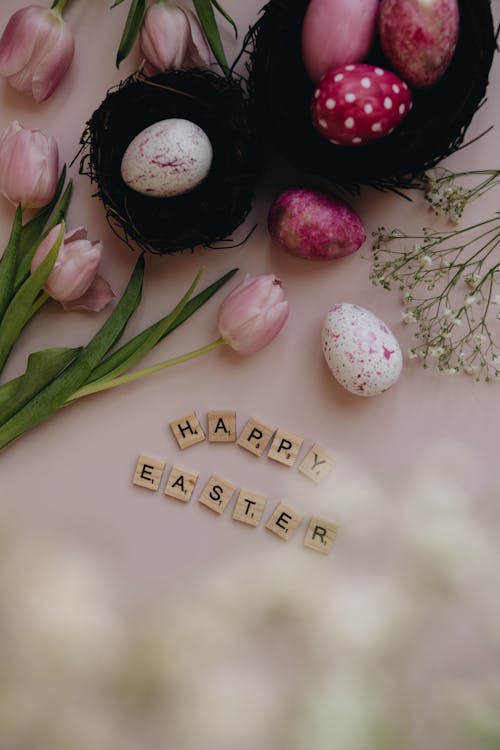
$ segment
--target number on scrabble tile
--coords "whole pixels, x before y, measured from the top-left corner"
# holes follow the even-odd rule
[[[298,470],[312,481],[319,484],[330,474],[335,464],[335,458],[330,455],[327,451],[317,444],[314,444],[301,463]]]
[[[191,498],[199,475],[176,466],[173,466],[168,477],[164,492],[165,495],[187,503]]]
[[[312,517],[309,524],[304,540],[304,546],[326,555],[331,551],[337,532],[337,525],[329,521],[316,517]]]
[[[240,435],[237,444],[259,458],[266,449],[274,433],[274,429],[261,421],[251,418],[247,422]]]
[[[288,541],[293,535],[303,520],[303,516],[282,502],[276,508],[266,524],[266,528],[283,540]]]
[[[234,485],[219,476],[214,474],[207,483],[198,501],[218,514],[222,514],[227,506],[236,488]]]
[[[170,422],[169,425],[178,444],[180,449],[185,449],[205,440],[205,435],[195,412],[193,412]]]
[[[268,458],[289,467],[293,466],[296,460],[304,439],[300,437],[279,428],[275,434],[274,438],[268,453]]]
[[[242,489],[241,488],[233,512],[233,519],[240,522],[244,523],[253,527],[257,527],[260,523],[266,503],[266,497],[258,493]]]
[[[226,411],[210,411],[207,413],[208,439],[209,442],[223,442],[227,443],[236,441],[236,411],[224,410]]]
[[[133,479],[133,484],[137,486],[143,487],[152,491],[157,491],[159,487],[165,465],[164,461],[141,454],[138,459]]]

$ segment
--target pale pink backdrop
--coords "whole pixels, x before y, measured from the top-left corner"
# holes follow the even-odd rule
[[[272,198],[287,186],[315,184],[314,179],[297,174],[277,157],[261,180],[251,216],[234,236],[239,241],[255,223],[257,228],[242,246],[229,251],[198,250],[170,257],[148,256],[144,300],[129,328],[131,334],[162,316],[185,289],[200,266],[205,265],[204,284],[233,267],[239,267],[238,281],[246,273],[276,273],[282,280],[292,307],[289,322],[271,346],[246,360],[225,349],[113,392],[97,395],[62,411],[0,455],[0,495],[2,516],[57,531],[95,546],[113,559],[133,592],[154,591],[156,586],[185,579],[219,560],[229,564],[245,552],[257,555],[276,545],[293,559],[315,554],[302,548],[302,531],[287,545],[261,528],[257,530],[232,522],[229,511],[221,518],[196,503],[196,495],[188,506],[132,486],[131,479],[138,454],[145,453],[199,472],[201,485],[214,470],[238,486],[269,494],[269,511],[281,499],[306,515],[319,514],[343,524],[335,502],[345,481],[367,471],[388,486],[403,482],[407,472],[439,443],[465,445],[471,490],[479,494],[498,487],[498,430],[500,411],[500,384],[475,384],[465,376],[450,377],[406,361],[401,379],[393,389],[378,398],[364,399],[348,394],[331,378],[321,354],[320,331],[324,315],[333,302],[348,301],[371,309],[391,327],[404,351],[412,344],[411,331],[402,325],[399,295],[373,287],[369,279],[370,239],[356,255],[328,264],[315,264],[290,257],[272,245],[266,230],[266,214]],[[70,4],[66,17],[76,33],[76,57],[71,71],[52,98],[38,106],[0,82],[0,129],[16,117],[26,126],[46,129],[57,138],[63,161],[72,162],[84,124],[109,89],[135,68],[138,58],[133,55],[116,71],[114,59],[128,3],[110,11],[102,0]],[[236,408],[239,429],[252,416],[305,437],[304,448],[317,441],[338,456],[337,468],[325,484],[316,488],[297,472],[263,458],[257,459],[233,445],[200,444],[180,454],[168,429],[168,421],[194,409],[203,423],[207,410]],[[137,257],[113,235],[87,178],[78,175],[77,162],[69,170],[76,184],[68,218],[70,226],[86,225],[90,238],[101,238],[105,246],[104,273],[120,293]],[[105,317],[76,313],[65,314],[50,304],[28,328],[16,348],[6,375],[20,374],[29,351],[53,345],[75,345],[85,342]],[[499,56],[492,70],[488,102],[477,115],[470,130],[471,137],[494,125],[493,130],[447,162],[453,168],[498,168]],[[418,228],[433,221],[423,204],[366,189],[352,202],[365,223],[368,236],[379,225]],[[216,337],[215,320],[220,293],[144,361],[151,363],[202,345]],[[226,0],[224,5],[237,21],[241,36],[256,19],[261,3]],[[498,190],[474,205],[466,217],[472,221],[488,217],[498,209]],[[0,203],[0,240],[5,243],[14,211],[3,199]],[[338,548],[320,564],[334,568],[336,554],[349,545],[350,528],[346,522]],[[0,28],[21,4],[16,0],[4,0],[0,12]],[[222,38],[231,59],[239,48],[225,24]],[[496,21],[500,16],[499,0],[493,2]]]

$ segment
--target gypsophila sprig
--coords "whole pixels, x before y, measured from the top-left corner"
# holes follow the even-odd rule
[[[424,192],[424,197],[435,215],[447,217],[454,222],[459,221],[467,204],[477,199],[493,187],[500,183],[500,170],[478,170],[455,173],[443,167],[437,167],[426,172],[423,177],[421,187]],[[467,187],[457,183],[457,178],[471,184]]]
[[[398,229],[387,230],[381,226],[373,235],[373,262],[370,274],[371,282],[388,290],[397,289],[402,295],[404,310],[402,314],[403,322],[415,328],[415,345],[408,350],[409,359],[419,358],[425,367],[432,363],[451,376],[463,371],[478,380],[500,378],[500,350],[499,346],[500,310],[500,296],[499,292],[500,270],[499,250],[500,240],[500,213],[494,217],[462,229],[443,231],[431,228],[424,228],[421,235],[408,235]]]

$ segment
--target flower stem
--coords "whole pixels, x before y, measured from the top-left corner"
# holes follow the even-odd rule
[[[62,15],[63,12],[69,0],[54,0],[54,1],[51,6],[51,10],[60,15]]]
[[[224,339],[221,337],[216,340],[202,347],[189,352],[140,370],[111,379],[92,383],[79,389],[68,399],[66,403],[70,403],[79,398],[122,385],[133,382],[143,377],[184,362],[188,361],[217,348],[225,343]]]

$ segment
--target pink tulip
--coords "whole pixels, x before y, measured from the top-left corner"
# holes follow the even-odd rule
[[[54,299],[61,302],[65,310],[80,309],[86,309],[96,311],[102,310],[115,296],[108,283],[96,273],[102,257],[102,243],[87,241],[87,231],[83,228],[78,228],[65,235],[55,263],[45,285],[45,291]],[[53,246],[61,229],[61,225],[57,225],[51,230],[40,244],[32,260],[31,268],[32,272],[41,264]]]
[[[289,304],[285,299],[280,280],[273,275],[263,275],[255,277],[247,275],[244,280],[225,298],[219,310],[218,319],[218,326],[219,332],[227,344],[236,351],[242,354],[251,354],[266,346],[279,332],[287,319],[289,311]]]
[[[208,66],[210,60],[210,49],[196,16],[190,11],[174,6],[167,6],[159,2],[149,7],[146,13],[140,34],[140,45],[141,53],[146,61],[145,71],[147,75],[153,75],[157,72],[174,69]]]
[[[59,158],[57,145],[54,139],[50,136],[45,135],[42,131],[23,128],[18,121],[12,121],[0,137],[0,192],[9,200],[15,204],[21,203],[24,208],[37,208],[49,203],[54,194],[58,180]]]
[[[39,103],[48,98],[56,88],[71,64],[74,52],[74,39],[71,31],[57,10],[44,8],[33,4],[18,11],[10,18],[0,40],[0,77],[6,78],[9,84],[18,91],[32,96]]]

